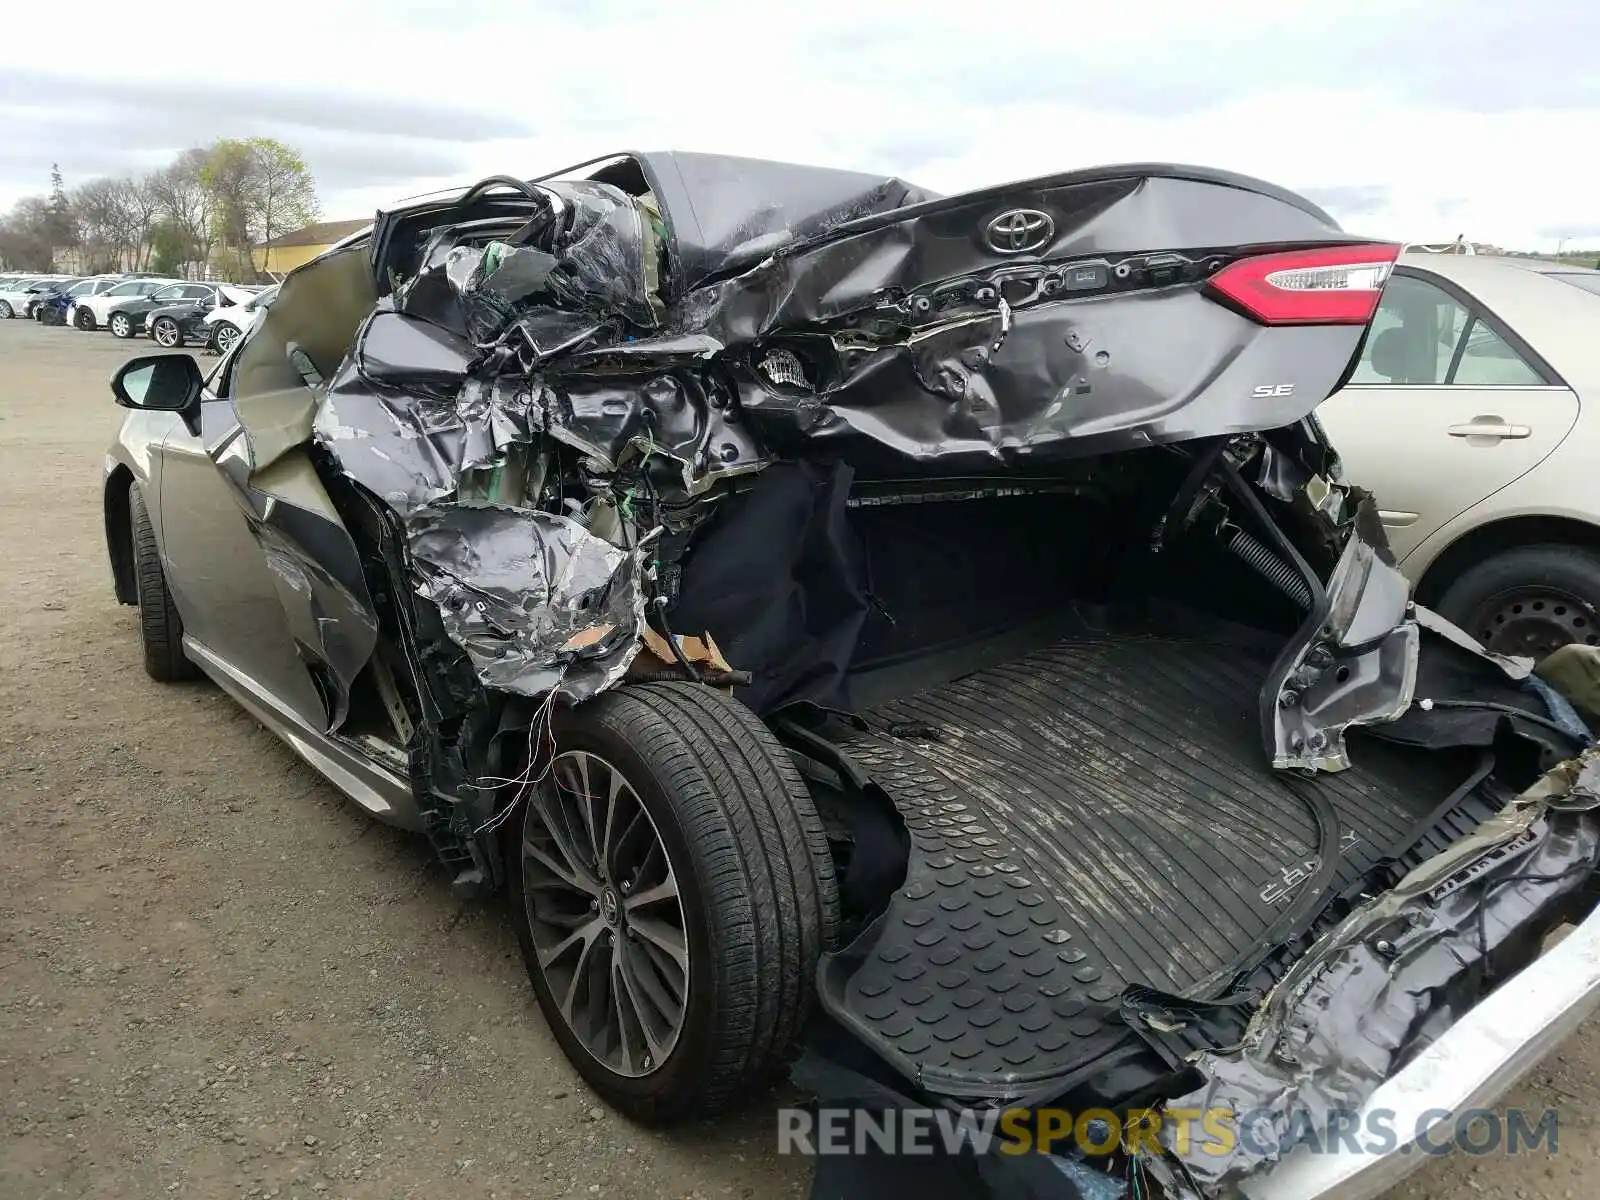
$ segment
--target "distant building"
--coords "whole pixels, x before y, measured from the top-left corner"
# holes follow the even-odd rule
[[[258,272],[275,276],[281,276],[318,256],[334,244],[370,225],[370,220],[346,220],[314,223],[303,228],[284,234],[252,247],[253,265]]]

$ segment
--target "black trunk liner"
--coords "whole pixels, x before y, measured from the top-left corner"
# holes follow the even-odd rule
[[[1060,1077],[1123,1037],[1115,1003],[1126,984],[1188,994],[1228,970],[1301,897],[1298,886],[1316,869],[1318,826],[1302,789],[1320,789],[1338,813],[1343,854],[1334,887],[1357,878],[1460,782],[1445,763],[1364,738],[1352,747],[1353,769],[1291,784],[1266,764],[1258,726],[1257,692],[1267,664],[1232,646],[1154,637],[1078,637],[867,712],[868,730],[851,730],[836,740],[889,793],[913,840],[908,877],[879,922],[823,968],[822,989],[827,1008],[928,1089],[955,1095],[1010,1094],[1026,1081]]]

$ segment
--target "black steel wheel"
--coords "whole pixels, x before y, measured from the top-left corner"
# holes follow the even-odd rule
[[[1490,558],[1463,573],[1443,594],[1437,609],[1492,651],[1538,659],[1569,643],[1600,644],[1600,555],[1585,548],[1549,544],[1516,548]]]
[[[752,711],[728,696],[698,684],[626,685],[554,716],[555,753],[538,784],[530,788],[507,848],[512,866],[513,919],[537,1000],[563,1052],[598,1094],[635,1120],[659,1124],[714,1111],[777,1076],[792,1054],[813,1001],[815,967],[837,928],[837,889],[821,821],[791,758]]]
[[[96,323],[93,311],[82,305],[78,305],[75,310],[73,325],[80,331],[92,331],[96,329]]]

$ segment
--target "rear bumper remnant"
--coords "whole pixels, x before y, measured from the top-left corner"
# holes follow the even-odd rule
[[[1326,1145],[1319,1154],[1301,1150],[1287,1156],[1266,1175],[1241,1182],[1240,1190],[1248,1200],[1369,1200],[1382,1194],[1430,1159],[1414,1135],[1433,1129],[1450,1129],[1465,1112],[1494,1102],[1600,1007],[1600,914],[1597,910],[1546,953],[1460,1018],[1451,1028],[1376,1091],[1360,1111],[1360,1128],[1370,1128],[1370,1120],[1383,1113],[1401,1135],[1393,1149],[1383,1153]]]

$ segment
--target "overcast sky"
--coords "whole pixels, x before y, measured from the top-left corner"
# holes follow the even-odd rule
[[[536,174],[609,151],[643,147],[718,151],[881,171],[945,192],[1105,162],[1164,160],[1228,167],[1298,189],[1325,204],[1348,229],[1407,240],[1468,238],[1523,248],[1600,245],[1600,5],[1593,0],[1329,0],[1314,4],[1259,0],[1015,0],[305,0],[209,3],[167,20],[158,7],[75,0],[45,10],[24,4],[40,35],[0,38],[0,209],[47,186],[50,163],[58,161],[68,183],[160,165],[179,150],[223,136],[273,135],[303,150],[317,178],[326,218],[365,217],[383,201],[493,173]]]

